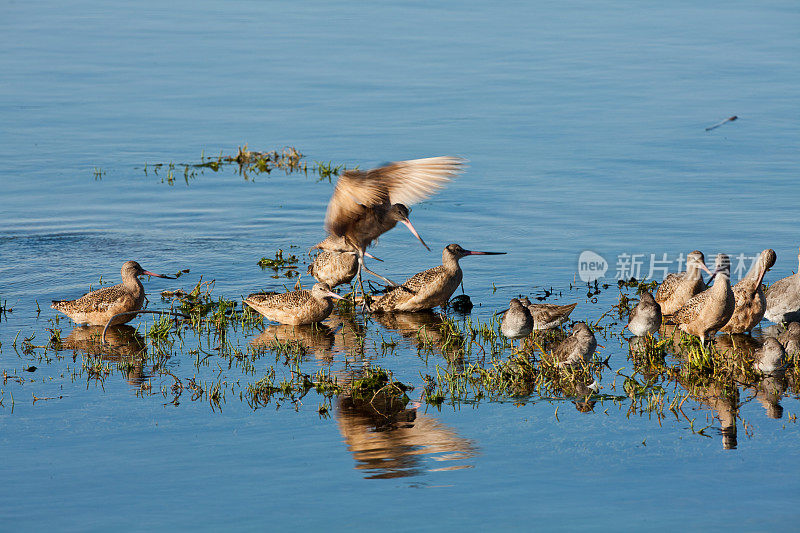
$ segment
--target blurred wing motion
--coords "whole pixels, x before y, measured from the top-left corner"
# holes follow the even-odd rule
[[[362,216],[365,209],[383,204],[389,205],[398,203],[409,205],[416,203],[430,196],[463,170],[464,159],[443,156],[392,163],[386,166],[366,171],[352,170],[344,172],[339,178],[328,206],[325,225],[328,232],[334,235],[340,236],[345,234],[348,226]]]

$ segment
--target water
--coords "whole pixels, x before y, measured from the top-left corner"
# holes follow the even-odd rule
[[[512,4],[502,9],[477,3],[343,5],[278,3],[62,4],[6,3],[0,21],[1,182],[0,299],[13,309],[0,324],[0,368],[27,381],[2,383],[1,440],[6,459],[0,516],[10,529],[150,529],[154,524],[199,528],[317,526],[433,530],[449,526],[521,528],[530,523],[553,528],[660,529],[688,522],[699,528],[774,528],[797,517],[797,394],[787,391],[782,419],[770,419],[750,388],[739,387],[738,448],[723,451],[722,418],[706,404],[690,399],[684,408],[706,435],[693,434],[688,420],[634,415],[608,401],[583,414],[570,401],[512,400],[420,407],[408,428],[383,433],[332,403],[330,418],[320,418],[314,391],[299,404],[253,410],[235,394],[219,409],[185,391],[177,407],[158,391],[173,384],[151,362],[128,377],[116,369],[103,381],[72,377],[85,355],[47,361],[13,350],[12,342],[36,334],[32,344],[46,344],[55,314],[44,302],[78,296],[99,279],[116,282],[121,263],[134,257],[147,269],[164,272],[191,269],[180,281],[146,280],[152,308],[161,307],[157,292],[215,278],[214,295],[235,299],[256,289],[277,289],[295,280],[272,280],[255,262],[281,248],[299,253],[323,237],[322,222],[332,183],[277,171],[246,180],[230,169],[199,174],[186,185],[179,166],[172,187],[152,171],[155,163],[197,163],[203,155],[230,154],[246,142],[253,150],[296,146],[309,159],[365,168],[387,161],[446,154],[468,157],[469,172],[429,201],[414,207],[412,219],[434,252],[426,253],[402,227],[384,236],[374,253],[386,261],[379,268],[396,280],[438,263],[440,248],[453,241],[473,249],[509,251],[507,256],[464,259],[465,289],[478,304],[471,317],[485,321],[513,295],[555,288],[562,301],[579,301],[573,318],[595,321],[618,300],[614,287],[588,302],[584,288],[570,289],[580,251],[593,250],[606,258],[613,279],[619,254],[676,255],[695,249],[752,255],[774,247],[779,261],[766,278],[771,283],[795,270],[798,143],[800,12],[794,3],[634,6],[622,3]],[[414,341],[375,321],[367,323],[364,354],[421,393],[421,376],[448,364],[440,356],[418,357]],[[178,348],[162,365],[183,379],[235,375],[215,356],[197,369],[194,355]],[[343,368],[352,347],[342,330],[324,357],[306,356],[304,369]],[[602,392],[611,393],[617,368],[632,366],[616,337],[600,341],[611,368],[602,371]],[[399,344],[389,356],[374,348],[383,335]],[[703,129],[733,114],[740,118],[708,133]],[[260,359],[254,381],[266,371],[272,356]],[[254,335],[239,332],[232,339],[246,346]],[[153,318],[134,320],[144,334]],[[149,377],[154,395],[138,388]],[[73,326],[61,321],[64,337]]]

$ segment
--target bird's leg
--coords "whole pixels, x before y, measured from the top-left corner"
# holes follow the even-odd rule
[[[363,284],[362,269],[366,269],[365,265],[364,267],[363,251],[359,250],[358,259],[358,268],[357,273],[358,287],[360,288],[362,296],[362,311],[371,311],[371,310],[367,301],[367,296]],[[355,303],[355,297],[354,299],[354,305]]]
[[[361,264],[361,266],[365,271],[382,280],[389,284],[389,286],[394,287],[396,287],[400,285],[374,272],[368,268],[363,264],[363,258]]]

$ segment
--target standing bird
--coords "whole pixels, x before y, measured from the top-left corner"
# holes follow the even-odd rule
[[[537,331],[551,329],[557,327],[567,321],[568,317],[577,305],[576,303],[566,305],[548,304],[550,303],[532,304],[526,296],[519,300],[523,305],[527,307],[533,319],[533,330]]]
[[[745,333],[753,329],[763,319],[766,308],[766,299],[761,284],[765,274],[775,263],[776,257],[774,250],[766,249],[760,254],[755,267],[741,280],[733,288],[735,299],[735,310],[729,321],[720,331],[727,333]]]
[[[331,291],[329,287],[322,283],[317,283],[309,290],[300,290],[284,293],[253,293],[243,300],[249,306],[268,319],[282,324],[297,325],[309,324],[322,321],[329,316],[333,308],[331,298],[344,299]]]
[[[735,307],[735,298],[730,283],[730,258],[724,254],[718,254],[716,258],[715,272],[711,275],[716,277],[712,287],[694,296],[674,315],[673,319],[682,331],[700,338],[702,343],[705,344],[706,339],[712,336],[730,320]]]
[[[53,300],[51,307],[56,310],[65,314],[78,324],[105,325],[116,315],[122,313],[130,313],[113,319],[109,325],[124,324],[136,318],[134,312],[141,310],[145,299],[144,287],[138,277],[144,275],[169,279],[176,279],[174,277],[152,273],[143,269],[136,261],[126,261],[121,269],[122,284],[107,287],[92,291],[75,300]]]
[[[520,350],[525,339],[533,330],[533,319],[529,310],[519,299],[514,298],[510,302],[508,310],[503,314],[500,331],[506,337],[512,340],[512,347],[514,339],[520,339]]]
[[[444,248],[442,255],[442,265],[417,273],[399,286],[392,288],[373,302],[373,311],[418,311],[430,309],[439,306],[444,307],[461,282],[463,274],[458,261],[462,258],[471,255],[494,255],[505,254],[505,252],[483,252],[466,250],[457,244],[451,244]]]
[[[787,325],[785,330],[777,337],[779,342],[783,345],[787,356],[793,359],[800,353],[800,322],[792,322]]]
[[[330,236],[311,248],[322,250],[314,259],[306,271],[321,283],[325,283],[332,289],[339,285],[351,282],[358,272],[358,253],[354,247],[347,245],[343,238],[335,238]],[[373,259],[381,260],[365,251],[364,255]],[[330,249],[348,249],[352,251],[326,251]]]
[[[660,306],[662,315],[673,315],[691,298],[707,288],[706,284],[703,280],[701,270],[711,274],[704,261],[704,254],[696,249],[687,255],[685,272],[669,274],[660,285],[655,295],[655,300]]]
[[[797,258],[799,264],[797,273],[779,280],[766,289],[765,293],[766,301],[766,311],[764,315],[770,321],[778,324],[800,320],[800,253]]]
[[[640,337],[655,333],[660,328],[662,321],[662,315],[660,306],[654,299],[650,292],[644,290],[640,296],[640,300],[636,306],[631,312],[627,327],[635,336]]]
[[[771,374],[785,367],[786,361],[784,348],[778,340],[772,337],[768,337],[761,348],[755,352],[754,366],[756,370],[764,374]]]
[[[574,325],[569,336],[556,347],[553,351],[554,361],[558,363],[558,366],[568,366],[580,364],[582,362],[588,362],[597,347],[597,342],[593,333],[587,325],[583,322],[577,322]]]
[[[428,197],[462,171],[464,160],[452,157],[436,157],[391,163],[386,166],[366,171],[353,170],[345,171],[338,179],[327,209],[325,225],[327,231],[334,239],[326,239],[325,251],[347,252],[356,251],[358,260],[357,276],[361,285],[361,271],[365,270],[391,284],[396,284],[366,268],[364,264],[365,251],[379,236],[393,228],[399,222],[403,223],[422,244],[430,250],[408,219],[410,210],[407,206],[418,202]]]

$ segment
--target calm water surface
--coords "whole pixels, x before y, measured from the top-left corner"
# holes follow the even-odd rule
[[[256,361],[254,374],[243,373],[215,355],[196,368],[195,346],[175,347],[159,369],[152,360],[124,372],[116,368],[101,382],[79,372],[85,353],[68,351],[49,361],[13,347],[26,337],[43,346],[54,326],[70,335],[73,326],[44,305],[53,298],[76,298],[99,280],[117,282],[121,263],[132,258],[154,272],[192,271],[185,278],[146,281],[152,309],[165,306],[156,293],[215,279],[214,295],[234,299],[258,289],[280,289],[290,281],[273,279],[255,263],[281,248],[299,254],[323,237],[322,221],[333,184],[300,174],[240,175],[230,168],[199,173],[186,183],[180,168],[171,186],[153,163],[197,163],[203,155],[233,154],[240,144],[265,151],[291,144],[313,160],[366,168],[388,161],[453,153],[470,159],[469,171],[436,197],[414,208],[412,219],[434,252],[428,253],[402,228],[385,235],[376,249],[382,271],[397,279],[437,264],[445,244],[509,252],[506,256],[464,259],[465,289],[477,305],[471,319],[487,320],[513,296],[556,289],[556,301],[579,301],[572,318],[595,321],[618,300],[614,274],[619,254],[667,254],[670,260],[693,249],[751,255],[771,246],[779,255],[769,283],[796,270],[800,96],[800,9],[795,2],[638,5],[623,3],[512,3],[502,8],[478,3],[343,4],[339,3],[5,3],[0,20],[1,191],[0,301],[13,310],[0,321],[0,368],[13,378],[0,384],[0,441],[5,459],[0,494],[0,519],[5,529],[148,529],[161,524],[182,528],[329,526],[360,529],[522,528],[665,529],[685,522],[698,529],[774,529],[798,522],[798,394],[790,389],[780,401],[782,413],[747,387],[739,387],[737,409],[688,399],[685,418],[627,415],[628,405],[603,402],[584,414],[570,401],[529,397],[441,405],[409,404],[408,422],[390,432],[333,400],[330,418],[320,417],[314,391],[297,404],[277,401],[254,411],[238,394],[276,362],[271,355]],[[420,356],[413,336],[372,319],[364,325],[365,349],[356,351],[345,327],[312,346],[302,365],[308,373],[327,367],[341,375],[370,359],[416,387],[411,400],[419,400],[424,376],[448,365],[441,355]],[[163,369],[185,379],[240,381],[219,408],[185,391],[177,406],[161,393],[174,383]],[[583,286],[572,287],[582,250],[593,250],[608,260],[611,287],[591,303]],[[622,394],[615,371],[633,366],[618,336],[600,339],[602,358],[611,357],[600,379],[603,393]],[[236,331],[228,340],[244,347],[259,333]],[[738,431],[735,450],[725,450],[729,432],[732,419]],[[132,323],[144,335],[154,319],[145,315]],[[704,128],[734,114],[740,118],[707,133]],[[385,338],[398,343],[388,354],[376,348]]]

